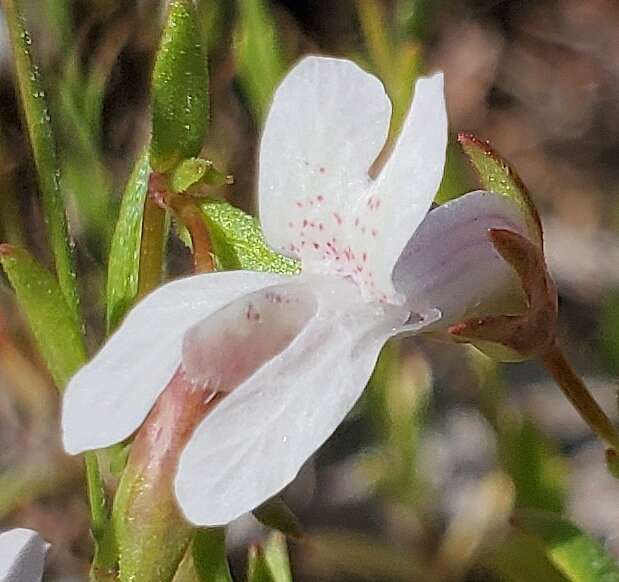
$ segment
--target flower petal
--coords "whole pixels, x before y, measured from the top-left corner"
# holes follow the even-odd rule
[[[0,534],[0,581],[5,582],[38,582],[42,579],[45,557],[49,545],[34,531],[22,528],[10,530]]]
[[[94,358],[73,377],[65,392],[62,419],[64,449],[73,454],[86,450],[104,447],[120,441],[129,436],[142,422],[158,396],[172,377],[180,362],[183,335],[194,324],[223,306],[241,296],[261,288],[287,281],[289,277],[267,273],[238,271],[205,274],[186,278],[166,284],[149,295],[132,310],[123,323]]]
[[[416,83],[413,102],[394,149],[384,167],[362,201],[354,221],[354,251],[361,269],[357,278],[376,296],[390,299],[393,294],[391,275],[394,265],[406,244],[429,210],[442,178],[445,160],[447,140],[447,119],[443,89],[443,74],[439,73],[429,78],[420,78]]]
[[[176,495],[188,520],[200,525],[222,525],[249,511],[279,491],[293,479],[304,462],[331,435],[362,393],[383,343],[398,329],[409,313],[405,309],[364,303],[355,283],[340,278],[317,276],[308,280],[306,290],[292,290],[286,295],[303,297],[303,305],[308,305],[307,293],[313,294],[316,304],[312,316],[295,339],[281,352],[265,364],[227,396],[199,426],[181,456],[176,481]],[[233,353],[241,353],[254,342],[249,334]],[[267,323],[277,336],[278,318],[275,309]],[[282,314],[288,308],[282,304]]]
[[[505,228],[521,234],[527,234],[526,219],[517,205],[506,197],[483,191],[477,191],[465,195],[436,208],[430,212],[410,240],[397,262],[393,272],[393,283],[396,289],[407,297],[407,305],[415,312],[424,313],[433,306],[442,312],[441,328],[466,318],[501,313],[523,305],[522,287],[513,269],[506,263],[495,249],[488,235],[488,230],[492,228]]]
[[[385,143],[391,114],[391,105],[379,80],[350,61],[323,57],[307,57],[294,67],[276,91],[266,122],[261,143],[259,187],[260,218],[268,241],[277,250],[302,259],[305,271],[324,271],[326,243],[334,238],[337,242],[346,237],[351,207],[363,196],[369,181],[367,172]]]

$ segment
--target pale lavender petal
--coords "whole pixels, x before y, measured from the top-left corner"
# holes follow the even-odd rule
[[[396,289],[406,297],[406,304],[415,312],[425,313],[432,308],[438,308],[443,315],[440,325],[445,326],[469,317],[505,313],[505,309],[516,308],[523,305],[522,287],[514,271],[502,258],[494,248],[488,236],[488,230],[492,228],[505,228],[527,235],[526,220],[519,207],[512,201],[502,195],[481,191],[470,193],[436,208],[430,212],[406,246],[393,271],[393,282]]]

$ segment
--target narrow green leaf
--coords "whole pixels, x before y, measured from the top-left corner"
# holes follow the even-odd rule
[[[567,487],[567,467],[563,458],[530,419],[522,419],[504,415],[498,427],[498,442],[501,465],[513,480],[516,492],[515,508],[539,509],[561,513],[564,507]]]
[[[201,36],[201,27],[193,0],[171,0],[169,8],[168,16],[154,68],[152,82],[152,100],[153,132],[151,146],[151,164],[154,170],[160,172],[169,172],[183,159],[196,156],[200,151],[207,132],[209,111],[207,59]]]
[[[247,582],[277,582],[267,562],[263,549],[259,546],[251,546],[248,555]]]
[[[257,271],[267,271],[285,274],[291,274],[298,273],[300,268],[298,261],[279,254],[269,248],[256,219],[224,201],[205,199],[200,202],[200,207],[203,213],[211,234],[213,246],[219,268],[224,269],[241,269]]]
[[[107,285],[107,327],[109,333],[116,327],[136,298],[138,290],[138,281],[143,218],[145,201],[147,193],[150,168],[147,152],[144,152],[137,161],[126,187],[123,197],[118,221],[112,240],[108,266]]]
[[[225,528],[209,528],[197,530],[193,540],[191,548],[194,566],[198,579],[202,582],[232,582],[232,578],[226,556],[225,541]]]
[[[9,280],[15,291],[19,304],[26,316],[39,348],[59,390],[63,390],[68,381],[76,370],[85,362],[87,356],[82,334],[53,275],[48,271],[26,251],[5,244],[0,246],[0,261]]]
[[[254,516],[263,524],[279,531],[292,538],[299,539],[303,537],[303,532],[299,521],[292,511],[280,497],[274,497],[261,505],[253,511]]]
[[[483,186],[487,190],[510,198],[519,206],[527,221],[531,235],[535,235],[540,242],[543,237],[541,223],[536,209],[524,185],[514,170],[492,149],[488,143],[480,140],[472,134],[460,133],[458,137],[459,143],[475,169]]]
[[[79,314],[79,300],[75,275],[73,255],[60,186],[60,175],[50,118],[38,68],[33,62],[31,51],[32,41],[18,6],[18,0],[2,0],[2,4],[9,29],[21,101],[27,125],[42,196],[44,215],[60,287],[74,320],[81,325],[81,318]]]
[[[571,582],[619,582],[619,568],[617,564],[599,543],[566,519],[554,513],[535,510],[524,510],[516,513],[513,519],[514,526],[528,535],[535,541],[542,546],[550,562]]]
[[[45,11],[45,16],[47,23],[47,29],[55,38],[56,43],[58,47],[64,50],[71,46],[73,40],[73,33],[71,7],[71,0],[48,0],[42,3],[42,7]]]
[[[273,532],[269,537],[265,546],[264,552],[264,556],[273,578],[274,582],[292,582],[293,579],[290,564],[289,556],[285,537],[281,534],[277,532]]]
[[[276,27],[271,14],[264,0],[238,0],[239,15],[237,32],[235,41],[237,72],[241,86],[247,96],[256,119],[262,120],[270,103],[274,90],[284,74],[286,67],[286,62],[281,50]]]

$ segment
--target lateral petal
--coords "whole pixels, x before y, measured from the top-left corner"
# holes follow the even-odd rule
[[[126,438],[139,427],[157,398],[166,386],[180,363],[183,336],[191,326],[228,303],[245,294],[290,279],[281,275],[243,271],[233,271],[198,275],[171,282],[154,291],[136,306],[95,357],[72,377],[64,396],[62,415],[63,442],[67,452],[74,454],[87,450],[108,446]]]

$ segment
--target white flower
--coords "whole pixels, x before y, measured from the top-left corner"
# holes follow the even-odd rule
[[[38,582],[42,579],[45,555],[49,546],[36,532],[28,529],[19,528],[6,531],[0,534],[0,582]]]
[[[138,304],[95,358],[75,375],[66,392],[63,411],[64,448],[71,453],[105,447],[127,438],[138,428],[179,367],[194,389],[227,393],[213,411],[199,424],[180,458],[175,485],[177,498],[188,520],[201,525],[222,525],[262,503],[291,481],[308,458],[332,433],[361,395],[385,341],[396,334],[440,329],[520,286],[512,272],[491,246],[486,232],[491,226],[526,233],[525,219],[516,206],[501,196],[479,191],[428,212],[442,177],[448,135],[442,74],[418,80],[410,112],[391,155],[375,180],[367,172],[385,144],[392,109],[381,82],[349,61],[308,56],[293,69],[276,91],[261,143],[259,177],[260,216],[267,239],[274,249],[302,260],[302,275],[292,276],[240,271],[197,275],[164,285]]]

